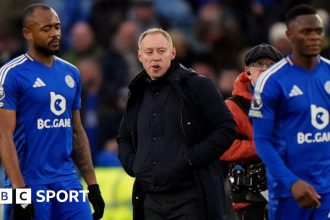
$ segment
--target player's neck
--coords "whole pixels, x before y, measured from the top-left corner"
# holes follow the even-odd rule
[[[31,57],[35,60],[49,67],[51,67],[53,65],[54,61],[54,56],[52,55],[48,55],[42,54],[32,50],[30,50],[26,53],[28,53],[30,57]]]
[[[293,53],[292,58],[292,60],[294,64],[303,68],[307,70],[312,70],[319,63],[319,59],[318,56],[303,56],[299,54],[295,53]]]

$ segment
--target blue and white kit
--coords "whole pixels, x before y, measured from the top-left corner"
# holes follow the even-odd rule
[[[37,190],[81,190],[82,186],[79,181],[74,165],[73,158],[73,126],[72,115],[73,111],[80,109],[81,84],[79,72],[77,68],[65,61],[55,56],[53,65],[49,67],[35,60],[26,53],[12,60],[0,68],[0,108],[15,111],[16,113],[16,126],[13,137],[16,148],[18,154],[19,164],[24,180],[28,188],[31,188],[33,193]],[[88,201],[74,203],[60,203],[57,201],[50,203],[36,203],[34,194],[32,196],[35,209],[38,219],[91,219],[91,213]],[[10,205],[5,205],[5,219],[9,219],[11,207]],[[5,183],[6,187],[10,187],[9,179],[6,177]]]
[[[275,198],[286,198],[291,197],[291,185],[300,178],[312,185],[319,194],[329,194],[330,190],[330,127],[329,122],[330,100],[330,61],[322,57],[318,56],[318,63],[313,70],[308,71],[294,64],[289,56],[271,67],[260,76],[257,82],[255,89],[254,97],[249,114],[253,118],[254,136],[257,152],[266,165],[270,197]]]
[[[26,185],[45,184],[68,180],[76,177],[72,156],[72,111],[80,108],[80,78],[78,70],[70,64],[55,56],[54,65],[48,67],[31,58],[28,54],[24,54],[4,65],[0,70],[0,82],[2,94],[0,97],[0,108],[12,110],[16,111],[16,128],[14,134],[14,142],[16,146],[19,158],[19,162]]]

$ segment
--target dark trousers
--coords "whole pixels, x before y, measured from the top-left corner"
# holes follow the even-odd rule
[[[200,198],[194,187],[190,187],[190,188],[172,192],[152,193],[147,193],[145,198],[144,205],[145,220],[200,220],[202,219],[200,211],[201,209],[200,204]]]
[[[264,220],[265,218],[265,205],[251,205],[253,206],[248,206],[239,210],[238,213],[239,219],[242,220]]]

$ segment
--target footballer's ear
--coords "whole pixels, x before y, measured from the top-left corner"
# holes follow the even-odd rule
[[[29,41],[30,40],[32,40],[32,32],[27,28],[23,28],[23,30],[22,30],[24,38]]]
[[[286,29],[286,35],[287,37],[291,42],[292,38],[292,31],[288,29],[287,31]]]

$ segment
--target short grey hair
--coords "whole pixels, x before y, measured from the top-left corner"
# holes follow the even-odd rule
[[[141,43],[142,41],[146,36],[150,34],[159,33],[163,35],[170,44],[172,48],[173,46],[173,44],[172,39],[169,33],[166,31],[160,28],[151,28],[145,31],[139,36],[138,42],[138,46],[139,50],[141,47]]]

